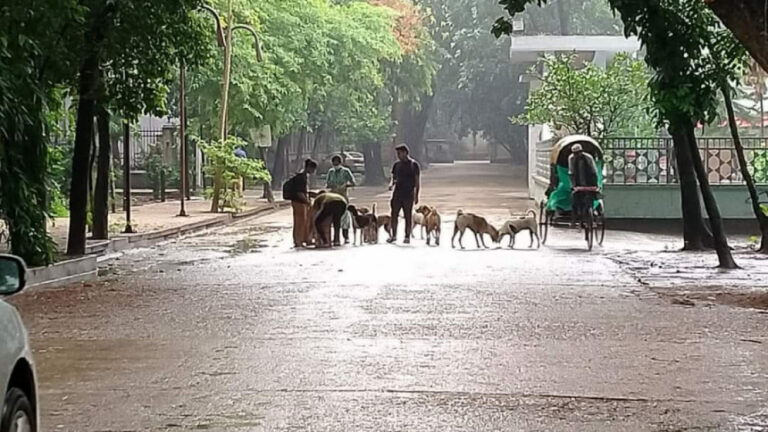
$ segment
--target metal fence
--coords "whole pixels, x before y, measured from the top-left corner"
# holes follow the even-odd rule
[[[163,134],[163,130],[159,129],[155,130],[141,130],[131,131],[130,160],[130,165],[132,170],[139,170],[145,168],[146,159],[152,148],[162,142]],[[121,137],[117,143],[117,147],[121,160],[123,157],[123,141]]]
[[[628,138],[607,138],[600,141],[605,154],[605,182],[609,184],[669,184],[678,182],[673,142],[671,138],[660,138],[630,137]],[[710,184],[742,184],[743,180],[732,138],[702,137],[697,139],[701,157],[704,163]],[[749,170],[758,183],[768,183],[768,138],[742,138]],[[549,172],[549,157],[553,142],[540,142],[537,148],[537,173],[541,175]]]

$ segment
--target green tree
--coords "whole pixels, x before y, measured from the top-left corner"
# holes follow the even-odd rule
[[[67,55],[71,48],[70,25],[83,17],[78,3],[72,0],[31,2],[7,0],[0,9],[0,28],[4,29],[0,37],[0,215],[6,222],[10,236],[11,252],[24,258],[30,266],[49,265],[55,257],[55,244],[47,233],[48,207],[48,146],[52,127],[49,114],[60,106],[59,86],[67,82],[75,66]]]
[[[711,49],[718,25],[716,17],[701,3],[684,0],[672,0],[661,2],[647,2],[640,0],[609,0],[610,5],[623,18],[625,35],[637,35],[646,48],[645,60],[654,72],[650,85],[652,99],[664,124],[668,127],[674,141],[680,179],[684,226],[684,240],[688,249],[701,249],[707,242],[709,233],[702,219],[697,182],[712,226],[714,245],[722,268],[736,268],[724,231],[722,220],[699,153],[693,126],[698,122],[709,123],[717,114],[718,94],[723,72]],[[522,12],[529,3],[545,4],[547,0],[501,0],[500,4],[512,15]],[[492,31],[497,35],[511,32],[512,24],[507,18],[499,18]]]
[[[649,99],[648,82],[650,76],[644,62],[635,60],[623,54],[615,57],[604,69],[592,63],[586,63],[578,70],[576,56],[548,56],[530,70],[530,74],[537,75],[542,85],[534,90],[529,97],[525,114],[513,120],[522,124],[547,124],[568,134],[583,134],[597,137],[616,136],[653,136],[655,121],[650,115],[653,107]],[[545,74],[539,74],[538,70],[545,70]]]
[[[78,61],[77,87],[78,103],[70,194],[70,218],[67,253],[71,255],[85,254],[89,188],[88,183],[91,155],[91,138],[94,133],[94,117],[101,109],[103,118],[108,107],[115,107],[128,121],[143,113],[161,113],[165,111],[165,96],[169,84],[173,82],[180,59],[191,65],[210,54],[202,49],[209,34],[200,18],[193,12],[202,4],[201,0],[163,0],[159,1],[139,0],[116,2],[105,0],[89,0],[82,5],[84,21],[70,23],[80,36],[82,43],[70,52]]]

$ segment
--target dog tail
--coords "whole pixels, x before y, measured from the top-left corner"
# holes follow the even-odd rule
[[[526,213],[526,215],[530,215],[529,214],[533,216],[534,220],[537,220],[537,214],[534,209],[529,209]]]
[[[377,204],[375,203],[373,203],[372,208],[372,215],[375,216],[376,216],[376,208]]]

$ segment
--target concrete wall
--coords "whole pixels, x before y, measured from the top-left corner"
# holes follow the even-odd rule
[[[678,184],[630,184],[626,185],[606,184],[604,190],[606,213],[610,219],[646,219],[650,220],[681,219],[681,214],[680,192]],[[736,220],[749,219],[754,217],[745,185],[713,185],[712,187],[721,213],[723,218]],[[533,179],[533,187],[530,191],[531,197],[538,201],[543,200],[548,181],[536,175]],[[768,191],[768,185],[761,185],[757,188],[762,191]]]

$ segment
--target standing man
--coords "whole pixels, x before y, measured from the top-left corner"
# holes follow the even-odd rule
[[[418,204],[420,192],[420,167],[418,163],[409,156],[409,147],[405,144],[401,144],[395,148],[398,160],[394,165],[392,171],[392,176],[389,190],[394,190],[392,195],[391,204],[391,220],[393,234],[391,238],[387,240],[390,244],[396,242],[398,219],[401,209],[404,213],[405,223],[405,235],[404,244],[410,243],[413,211],[414,204]]]
[[[333,166],[327,174],[326,187],[332,192],[343,196],[349,202],[348,192],[348,188],[356,186],[354,177],[350,169],[342,165],[342,157],[339,155],[334,155],[331,160]],[[351,227],[351,216],[346,210],[341,219],[341,228],[345,242],[349,244],[349,231]]]
[[[306,159],[304,163],[304,169],[295,175],[284,184],[283,189],[283,198],[291,201],[293,213],[293,231],[294,247],[299,248],[312,244],[311,234],[312,230],[312,226],[310,217],[311,205],[310,199],[312,195],[309,190],[309,176],[313,174],[317,168],[317,163],[311,159]]]

